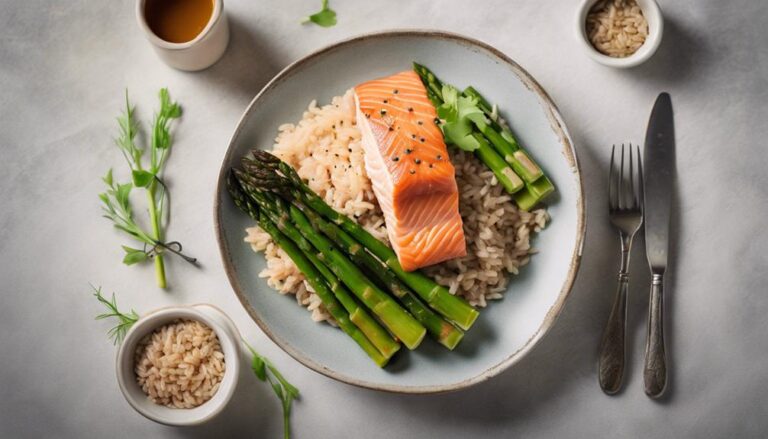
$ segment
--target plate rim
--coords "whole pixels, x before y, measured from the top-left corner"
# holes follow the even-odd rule
[[[222,159],[216,186],[213,210],[215,232],[220,255],[228,280],[238,299],[249,315],[270,340],[301,364],[318,373],[338,381],[366,389],[405,394],[432,394],[450,392],[467,388],[495,377],[525,357],[553,326],[571,292],[579,270],[586,231],[586,205],[581,172],[575,147],[559,110],[547,92],[526,70],[498,49],[480,40],[457,33],[427,29],[393,29],[360,34],[337,41],[301,57],[281,70],[256,94],[240,117]],[[577,207],[576,241],[565,281],[556,300],[550,307],[536,332],[527,340],[523,346],[499,362],[472,377],[454,383],[422,386],[384,384],[355,378],[331,369],[306,356],[287,341],[275,334],[257,315],[254,308],[247,300],[236,275],[236,270],[230,261],[231,253],[223,234],[221,215],[223,201],[221,196],[228,169],[226,165],[232,158],[235,140],[239,138],[245,120],[255,108],[261,97],[289,77],[293,71],[327,53],[345,46],[367,40],[390,37],[426,37],[452,41],[477,48],[490,54],[510,66],[521,81],[539,97],[543,104],[552,128],[564,144],[561,151],[575,177],[577,193]]]

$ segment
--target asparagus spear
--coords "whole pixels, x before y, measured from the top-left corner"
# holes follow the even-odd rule
[[[491,169],[508,192],[512,194],[521,209],[528,210],[533,207],[542,199],[555,190],[549,179],[543,173],[541,169],[521,147],[510,130],[497,122],[497,116],[493,111],[492,106],[475,89],[470,86],[461,93],[465,96],[477,100],[477,106],[489,120],[483,121],[473,117],[472,122],[477,129],[492,144],[494,154],[489,154],[487,150],[483,145],[475,150],[476,155]],[[427,90],[428,96],[436,106],[443,104],[442,85],[440,81],[429,69],[422,65],[414,62],[414,69],[421,78]],[[525,181],[524,190],[520,190],[524,185],[514,186],[512,191],[499,175],[501,169],[498,158],[503,160]]]
[[[257,150],[253,152],[255,161],[251,167],[254,172],[260,167],[263,171],[255,174],[263,181],[271,181],[272,190],[287,191],[298,200],[340,227],[386,265],[394,274],[417,294],[433,309],[465,330],[470,328],[480,314],[461,298],[450,294],[448,290],[420,272],[406,272],[400,264],[394,251],[388,246],[373,236],[355,221],[336,211],[305,184],[293,168],[270,153]],[[275,172],[280,171],[282,176]]]
[[[554,186],[535,162],[519,145],[518,141],[507,127],[497,122],[498,117],[494,112],[489,102],[473,87],[469,86],[464,90],[463,94],[474,98],[478,101],[478,106],[486,115],[490,121],[490,125],[485,127],[477,127],[504,154],[505,159],[521,177],[525,180],[527,189],[534,198],[542,199],[555,190]],[[539,181],[543,177],[543,181]]]
[[[321,275],[313,266],[301,250],[282,233],[275,224],[270,221],[265,215],[261,215],[256,207],[245,195],[231,173],[228,179],[228,188],[236,206],[245,212],[258,222],[261,228],[269,234],[278,246],[282,248],[305,276],[310,284],[323,302],[324,306],[337,322],[340,328],[354,340],[378,366],[382,367],[387,364],[389,357],[384,356],[379,350],[351,321],[349,315],[341,306],[322,279]]]
[[[493,172],[496,177],[509,194],[513,194],[517,193],[524,187],[524,183],[521,179],[497,152],[493,150],[485,138],[481,135],[474,133],[473,136],[480,145],[474,152]]]
[[[391,358],[400,348],[400,344],[392,338],[388,332],[383,328],[379,324],[359,303],[352,295],[352,294],[332,272],[329,268],[324,265],[315,253],[308,252],[304,254],[322,275],[325,279],[331,290],[342,305],[349,313],[350,319],[371,341],[386,358]]]
[[[303,251],[305,256],[326,280],[328,286],[350,315],[350,320],[360,329],[385,357],[389,358],[399,350],[400,346],[368,313],[358,302],[331,271],[328,267],[323,264],[317,252],[310,242],[306,240],[298,230],[290,224],[285,224],[282,229],[283,233]],[[263,198],[262,194],[253,194],[258,198]],[[265,197],[262,203],[268,203]]]
[[[453,350],[463,337],[463,332],[450,323],[444,320],[421,302],[417,296],[377,259],[369,253],[353,238],[336,225],[324,219],[318,214],[301,203],[294,203],[307,217],[316,230],[326,235],[344,250],[356,264],[365,267],[385,285],[416,318],[438,342],[449,349]]]
[[[319,251],[318,257],[358,298],[367,307],[379,318],[387,329],[410,349],[415,349],[421,342],[427,330],[392,298],[373,283],[343,254],[336,249],[331,241],[323,235],[316,233],[304,214],[293,206],[288,206],[279,199],[270,199],[255,187],[253,177],[236,170],[235,173],[241,186],[252,199],[257,202],[264,213],[285,233],[295,233],[287,231],[294,228]]]

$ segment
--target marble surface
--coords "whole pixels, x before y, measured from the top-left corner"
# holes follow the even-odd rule
[[[295,438],[640,437],[764,437],[768,429],[764,403],[768,396],[767,235],[763,229],[768,178],[764,139],[768,138],[768,33],[768,3],[762,1],[662,0],[667,30],[660,51],[646,65],[627,71],[612,70],[589,61],[574,41],[575,1],[332,2],[339,15],[339,25],[330,29],[299,26],[299,18],[317,8],[319,1],[269,1],[227,0],[233,40],[224,58],[210,69],[196,74],[177,72],[160,63],[139,31],[133,17],[133,2],[0,0],[0,277],[3,286],[0,319],[0,437],[250,437],[269,438],[281,435],[280,407],[268,388],[245,373],[233,402],[219,418],[203,427],[178,429],[154,424],[132,411],[119,392],[114,373],[115,349],[104,335],[109,325],[92,319],[101,310],[89,293],[88,282],[100,284],[141,313],[164,305],[211,301],[228,311],[251,342],[272,359],[303,392],[292,417]],[[273,345],[249,318],[229,288],[216,251],[211,204],[218,166],[239,116],[254,94],[281,68],[308,52],[347,36],[390,28],[434,28],[454,31],[484,40],[511,56],[534,75],[558,104],[576,142],[588,199],[588,232],[581,272],[558,324],[527,358],[494,380],[455,394],[406,397],[363,390],[329,380],[301,366]],[[676,113],[679,175],[674,197],[672,274],[668,278],[667,338],[670,355],[670,388],[664,400],[652,401],[643,395],[641,371],[649,277],[641,239],[634,252],[629,314],[629,370],[624,392],[608,398],[599,389],[595,372],[597,344],[612,300],[618,243],[605,215],[605,179],[611,142],[641,142],[654,96],[664,89],[672,94]],[[203,262],[199,270],[173,259],[167,266],[172,287],[167,293],[155,289],[152,268],[121,266],[120,238],[98,214],[99,177],[112,165],[122,170],[121,158],[111,142],[124,87],[129,89],[143,119],[150,117],[156,90],[165,85],[185,107],[167,177],[173,193],[173,220],[168,232]]]

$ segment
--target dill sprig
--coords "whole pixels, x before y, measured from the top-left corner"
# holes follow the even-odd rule
[[[256,352],[245,340],[241,340],[248,349],[252,355],[251,367],[254,373],[259,380],[269,383],[275,393],[281,402],[283,412],[284,434],[284,439],[290,439],[290,425],[289,420],[291,411],[292,401],[299,398],[299,390],[287,381],[270,360]]]
[[[119,135],[114,142],[121,152],[131,172],[131,182],[121,184],[114,180],[112,169],[102,178],[107,187],[106,191],[100,194],[104,216],[112,221],[114,226],[143,244],[142,249],[123,245],[124,254],[123,263],[130,265],[154,259],[158,286],[165,288],[167,284],[166,280],[163,254],[167,251],[177,255],[194,264],[197,260],[182,254],[182,245],[176,241],[166,242],[163,236],[163,222],[167,214],[166,205],[167,189],[161,178],[162,171],[169,155],[172,143],[171,122],[181,116],[181,108],[177,103],[172,101],[166,88],[159,91],[160,108],[152,121],[150,144],[148,148],[140,148],[136,142],[139,127],[134,115],[135,108],[131,106],[126,90],[124,111],[117,119],[119,130]],[[147,195],[151,230],[145,230],[134,220],[130,199],[131,191],[136,188],[143,188]],[[149,153],[149,166],[144,168],[142,159],[147,149]]]
[[[118,308],[116,301],[115,295],[113,292],[110,300],[106,299],[102,294],[100,285],[98,288],[90,285],[93,290],[93,294],[97,299],[101,303],[107,308],[107,312],[97,315],[95,319],[99,320],[111,318],[118,318],[118,324],[111,328],[107,333],[109,338],[116,344],[121,343],[127,332],[139,318],[138,314],[132,309],[127,313],[121,312]]]

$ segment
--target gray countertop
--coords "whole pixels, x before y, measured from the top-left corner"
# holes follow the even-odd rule
[[[596,65],[581,52],[574,37],[575,1],[332,2],[339,15],[339,25],[330,29],[298,25],[300,17],[318,8],[320,1],[281,1],[226,0],[233,39],[222,61],[196,75],[175,71],[161,64],[136,26],[133,2],[0,0],[0,278],[3,284],[0,317],[0,437],[280,437],[280,407],[269,388],[244,375],[234,401],[218,419],[202,427],[178,429],[151,423],[132,410],[119,392],[114,373],[115,349],[105,336],[109,324],[92,320],[101,309],[89,293],[89,281],[117,294],[120,302],[141,312],[166,305],[210,301],[226,310],[251,342],[274,361],[303,392],[291,418],[296,438],[641,437],[764,437],[768,430],[765,402],[768,397],[768,269],[768,234],[764,230],[768,181],[768,50],[768,1],[662,1],[667,27],[661,49],[647,64],[625,72]],[[390,28],[436,28],[466,34],[497,46],[531,72],[557,102],[577,145],[588,201],[588,232],[581,271],[564,311],[551,332],[523,361],[493,380],[457,393],[428,396],[406,396],[368,391],[338,383],[306,369],[271,343],[250,319],[231,290],[222,268],[214,236],[212,202],[219,164],[241,112],[266,81],[293,60],[327,44],[352,35]],[[677,183],[672,266],[668,287],[667,329],[671,387],[663,401],[651,401],[643,394],[641,373],[649,278],[641,241],[634,255],[629,317],[629,370],[624,392],[612,398],[603,395],[596,382],[596,350],[613,295],[618,242],[607,222],[605,184],[610,144],[642,141],[653,99],[662,90],[671,92],[676,112],[679,175]],[[155,92],[164,85],[186,108],[167,173],[173,194],[173,219],[168,232],[203,262],[199,270],[172,259],[167,270],[173,289],[163,293],[154,286],[152,266],[127,267],[120,264],[122,239],[98,213],[99,178],[111,165],[122,170],[123,163],[111,140],[126,86],[145,120],[155,106]]]

